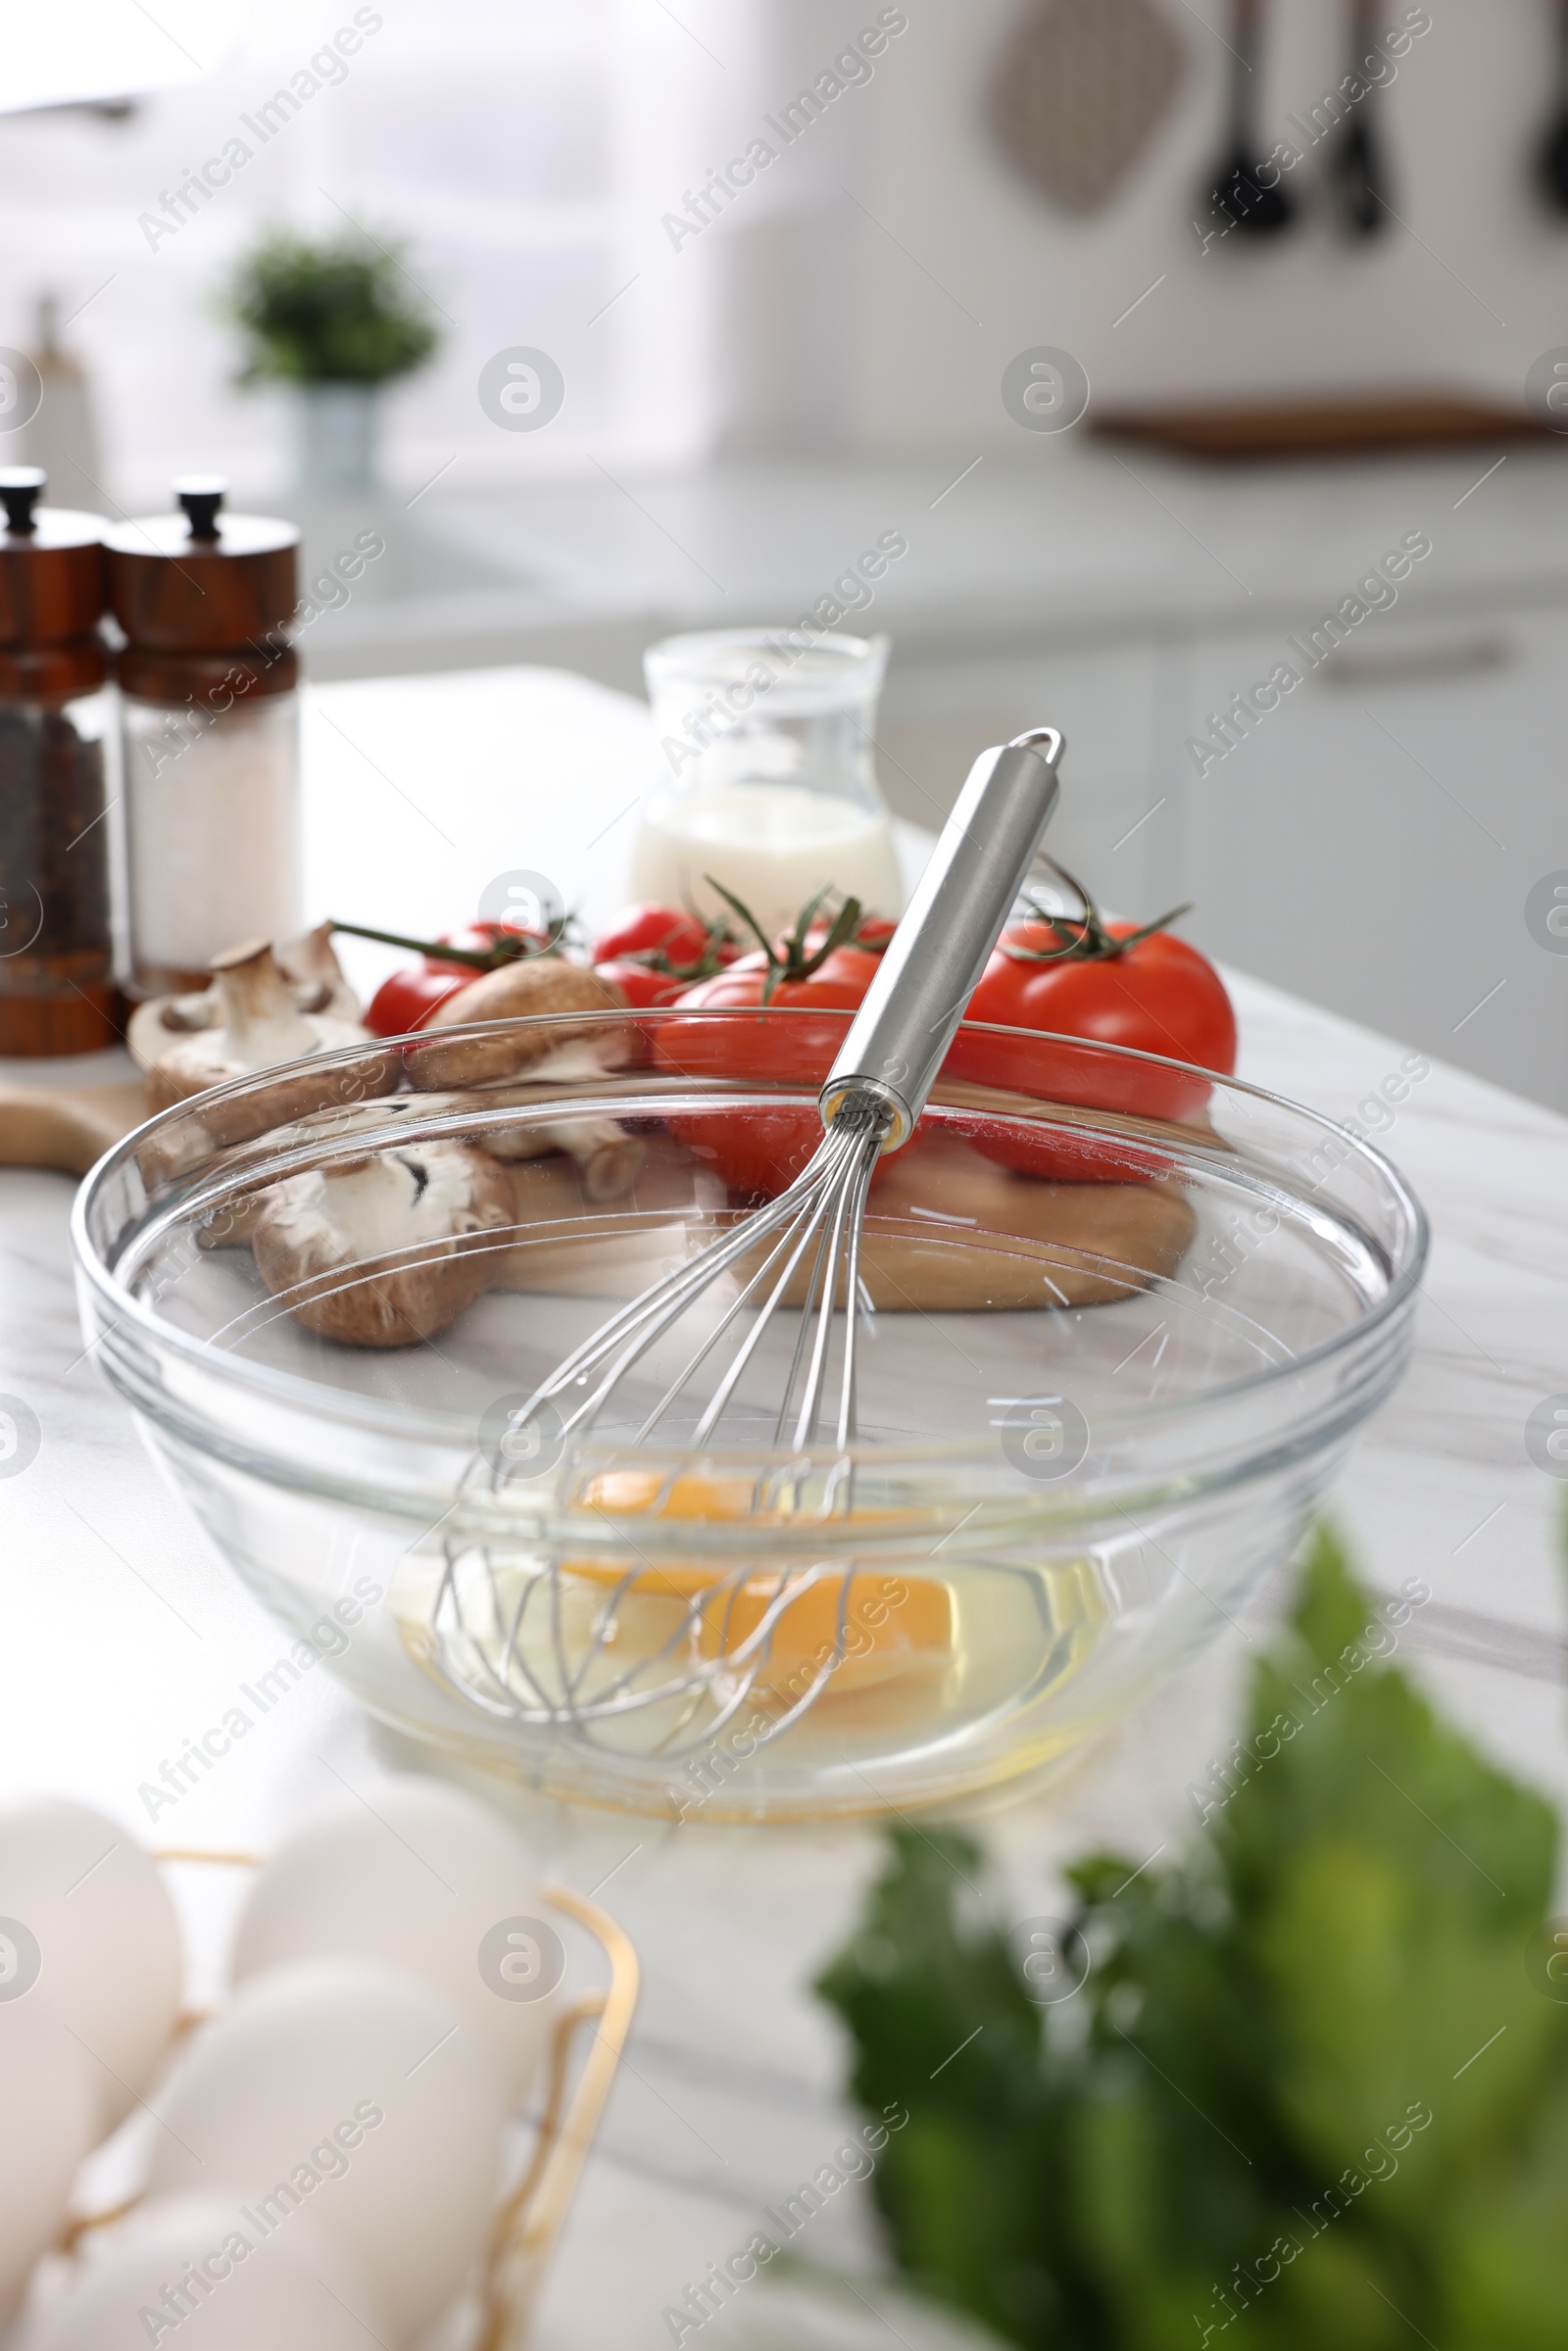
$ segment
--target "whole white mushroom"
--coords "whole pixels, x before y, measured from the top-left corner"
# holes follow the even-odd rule
[[[378,2295],[395,2341],[417,2335],[457,2293],[485,2240],[499,2189],[506,2103],[494,2049],[436,1991],[409,1971],[363,1960],[319,1959],[271,1970],[242,1985],[220,2016],[196,2034],[151,2101],[158,2120],[146,2180],[150,2195],[187,2193],[218,2179],[246,2188],[240,2223],[270,2231],[304,2217],[334,2241]]]
[[[157,1865],[136,1838],[113,1820],[74,1801],[47,1796],[0,1804],[0,1933],[35,1951],[38,1981],[57,2014],[94,2060],[105,2131],[124,2118],[153,2074],[177,2022],[182,1975],[179,1935],[173,1907]]]
[[[526,2097],[552,2026],[564,1953],[548,1920],[531,1858],[518,1837],[480,1800],[435,1779],[411,1776],[376,1788],[368,1801],[346,1798],[289,1838],[256,1880],[241,1917],[232,1967],[238,1981],[289,1960],[335,1952],[405,1965],[435,1986],[498,2050],[513,2106]]]
[[[55,2016],[41,1987],[31,1983],[14,1998],[5,1992],[30,1973],[30,1956],[0,1924],[0,2326],[20,2302],[33,2266],[60,2233],[75,2175],[95,2140],[102,2112],[96,2068],[91,2058]]]
[[[148,2201],[97,2243],[84,2243],[75,2274],[24,2328],[16,2351],[147,2351],[147,2345],[177,2341],[180,2351],[365,2351],[385,2324],[368,2287],[335,2244],[303,2213],[266,2236],[242,2214],[243,2198],[234,2191],[209,2191]]]

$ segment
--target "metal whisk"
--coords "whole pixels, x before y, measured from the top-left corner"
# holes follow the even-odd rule
[[[539,1433],[548,1426],[551,1454],[612,1417],[616,1452],[661,1440],[687,1447],[741,1441],[784,1449],[802,1465],[831,1430],[819,1516],[849,1507],[858,1343],[865,1303],[858,1266],[867,1197],[877,1159],[910,1137],[973,991],[1028,874],[1057,798],[1061,733],[1042,727],[980,755],[818,1097],[824,1136],[809,1163],[779,1198],[740,1221],[604,1323],[510,1417],[516,1444],[502,1443],[479,1473],[494,1492],[541,1467]],[[671,1578],[521,1547],[453,1542],[420,1643],[427,1664],[487,1711],[662,1758],[693,1751],[760,1691],[774,1705],[773,1738],[812,1703],[845,1653],[855,1569],[823,1562],[770,1568],[745,1556]],[[797,1689],[780,1668],[781,1629],[816,1584],[836,1582],[834,1653]],[[678,1369],[646,1385],[633,1376],[672,1342]],[[750,1370],[778,1384],[763,1409],[739,1395]],[[783,1307],[800,1313],[786,1370]],[[690,1393],[706,1365],[713,1386],[698,1408]],[[655,1477],[646,1508],[673,1486],[674,1473]],[[762,1481],[754,1506],[769,1507]]]
[[[972,993],[1029,871],[1057,798],[1062,736],[1049,727],[1027,733],[978,759],[818,1098],[825,1135],[808,1165],[781,1196],[707,1248],[681,1270],[647,1289],[569,1355],[532,1396],[523,1417],[548,1403],[561,1413],[564,1436],[588,1430],[601,1418],[635,1366],[696,1309],[722,1277],[766,1242],[767,1252],[641,1419],[630,1442],[644,1444],[669,1419],[700,1370],[737,1333],[735,1349],[686,1441],[700,1445],[712,1440],[791,1290],[800,1299],[799,1328],[770,1441],[800,1453],[817,1442],[834,1356],[838,1365],[836,1403],[829,1415],[840,1449],[856,1435],[856,1342],[860,1316],[859,1251],[869,1185],[878,1157],[903,1146],[914,1128]]]

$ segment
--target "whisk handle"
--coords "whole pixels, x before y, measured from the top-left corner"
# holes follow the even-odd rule
[[[897,1149],[912,1131],[971,996],[1024,883],[1056,802],[1063,738],[1057,729],[1040,728],[982,754],[976,760],[818,1099],[825,1126],[847,1095],[871,1095],[894,1113],[886,1148]]]

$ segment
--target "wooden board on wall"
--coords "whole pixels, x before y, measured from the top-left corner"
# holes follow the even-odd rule
[[[1395,452],[1462,450],[1510,442],[1568,440],[1522,409],[1462,394],[1411,392],[1283,401],[1204,402],[1091,412],[1092,428],[1099,436],[1133,440],[1178,455],[1216,463],[1352,457]]]

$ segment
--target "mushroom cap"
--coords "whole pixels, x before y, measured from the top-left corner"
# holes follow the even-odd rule
[[[138,1069],[148,1073],[177,1041],[221,1024],[221,1012],[216,989],[184,995],[166,995],[140,1003],[131,1010],[125,1033],[125,1043]]]
[[[223,1151],[265,1138],[295,1141],[285,1130],[304,1129],[299,1139],[339,1141],[363,1115],[378,1122],[401,1103],[413,1104],[415,1097],[396,1093],[401,1067],[396,1052],[372,1038],[340,1056],[321,1054],[261,1070],[235,1070],[233,1076],[246,1080],[241,1091],[204,1090],[172,1105],[181,1113],[152,1126],[137,1151],[137,1164],[146,1183],[156,1187],[188,1175]]]
[[[146,1073],[149,1110],[162,1110],[217,1086],[257,1074],[259,1066],[230,1055],[222,1049],[222,1029],[210,1028],[185,1037],[167,1048]],[[297,1116],[341,1098],[337,1089],[322,1092],[322,1072],[309,1070],[318,1053],[326,1053],[368,1041],[368,1033],[358,1024],[320,1015],[309,1017],[318,1034],[317,1048],[299,1063],[299,1084],[310,1097],[279,1116]],[[372,1056],[384,1070],[384,1090],[396,1085],[397,1057],[383,1053]],[[297,1064],[291,1060],[274,1066],[291,1069]],[[268,1124],[279,1123],[270,1116]]]
[[[322,1337],[361,1347],[388,1347],[414,1345],[446,1329],[488,1285],[502,1255],[484,1237],[514,1224],[515,1210],[507,1172],[486,1153],[466,1142],[403,1143],[391,1150],[286,1178],[270,1190],[251,1238],[256,1264],[267,1287],[304,1327]]]
[[[524,1016],[603,1013],[627,1008],[623,993],[592,968],[554,955],[542,955],[485,973],[439,1005],[419,1033],[421,1041],[405,1049],[405,1065],[412,1084],[422,1090],[479,1085],[514,1076],[556,1053],[573,1037],[595,1033],[591,1022],[576,1026],[564,1020],[538,1030],[498,1030],[490,1036],[440,1039],[440,1031],[476,1022],[514,1021]]]

